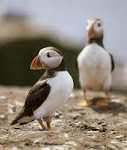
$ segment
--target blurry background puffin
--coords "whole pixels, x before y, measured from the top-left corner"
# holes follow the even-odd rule
[[[105,50],[103,43],[103,24],[102,20],[98,19],[92,19],[87,21],[88,25],[87,26],[88,39],[85,47],[78,56],[77,58],[77,62],[79,74],[79,79],[80,85],[84,93],[84,100],[79,103],[80,106],[87,106],[91,104],[91,101],[88,100],[86,96],[86,90],[90,88],[90,89],[94,89],[103,88],[105,92],[105,98],[97,102],[96,105],[102,106],[106,106],[107,105],[108,91],[110,87],[111,83],[111,74],[114,69],[114,63],[113,56]]]
[[[28,123],[36,119],[37,119],[42,128],[45,130],[49,129],[50,127],[51,118],[54,112],[62,105],[63,105],[70,95],[73,89],[73,82],[72,78],[66,69],[64,58],[60,51],[57,49],[53,47],[48,47],[40,50],[39,53],[34,59],[31,64],[30,68],[36,70],[44,68],[46,69],[46,71],[43,75],[31,89],[28,94],[23,107],[19,113],[11,124],[12,125],[19,123],[20,125]],[[47,127],[46,127],[41,119],[42,119],[47,123]]]

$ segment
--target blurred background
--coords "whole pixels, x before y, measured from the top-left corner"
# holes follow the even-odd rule
[[[78,79],[78,75],[75,66],[76,57],[85,45],[86,39],[86,24],[88,19],[96,17],[102,19],[104,22],[104,42],[106,50],[112,53],[114,57],[116,66],[115,70],[113,73],[112,90],[117,90],[126,91],[127,87],[127,24],[127,20],[126,16],[127,12],[127,1],[125,0],[119,1],[121,0],[96,0],[92,1],[88,0],[66,0],[62,1],[58,0],[10,0],[1,0],[0,3],[0,85],[32,86],[39,78],[42,74],[43,71],[33,71],[29,69],[30,64],[32,60],[37,54],[40,49],[47,46],[54,46],[62,51],[65,57],[67,64],[68,69],[74,79],[76,88],[79,88]]]

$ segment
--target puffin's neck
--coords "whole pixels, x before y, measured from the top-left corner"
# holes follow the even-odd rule
[[[56,72],[61,71],[66,71],[67,70],[66,67],[64,59],[63,59],[61,63],[58,67],[51,69],[47,69],[46,71],[41,78],[42,79],[51,78],[55,76]]]
[[[104,48],[103,40],[103,36],[100,37],[90,38],[89,38],[86,45],[94,43],[96,43],[100,46]]]

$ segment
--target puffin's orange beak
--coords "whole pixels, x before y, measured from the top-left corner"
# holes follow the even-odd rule
[[[30,69],[35,70],[43,69],[45,65],[45,62],[40,62],[39,56],[36,56],[33,60],[30,66]]]
[[[91,24],[88,30],[88,38],[90,38],[95,36],[95,32],[93,26],[93,24]]]

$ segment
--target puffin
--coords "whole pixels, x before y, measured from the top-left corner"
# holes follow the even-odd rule
[[[33,60],[30,66],[30,69],[37,70],[42,69],[46,69],[45,73],[42,76],[33,86],[28,93],[27,97],[26,97],[24,105],[16,117],[11,123],[10,125],[18,124],[21,125],[26,124],[35,120],[39,121],[38,122],[41,126],[43,130],[49,130],[51,127],[51,119],[53,115],[54,112],[60,108],[67,100],[72,92],[73,88],[73,80],[71,76],[67,70],[66,67],[64,58],[62,54],[57,48],[53,47],[48,47],[41,49],[38,54]]]
[[[81,106],[88,106],[92,104],[92,101],[89,100],[86,95],[87,89],[92,89],[96,90],[100,89],[104,90],[105,95],[106,96],[95,103],[95,105],[100,106],[107,106],[108,104],[107,99],[108,101],[108,92],[111,85],[111,76],[115,66],[114,63],[114,59],[112,55],[107,51],[106,50],[103,43],[104,31],[104,27],[102,19],[94,18],[92,19],[87,20],[87,25],[86,29],[87,33],[87,40],[86,44],[84,48],[79,54],[77,58],[77,65],[79,76],[79,82],[84,94],[84,99],[78,104]]]

